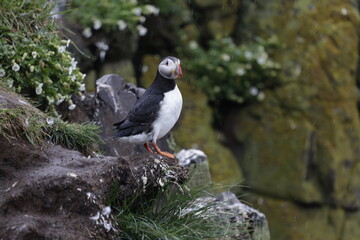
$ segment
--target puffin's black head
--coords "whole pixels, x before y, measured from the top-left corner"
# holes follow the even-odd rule
[[[182,75],[182,70],[180,64],[180,60],[177,58],[170,56],[166,57],[159,63],[158,70],[160,74],[160,75],[166,78],[171,79],[180,78]]]

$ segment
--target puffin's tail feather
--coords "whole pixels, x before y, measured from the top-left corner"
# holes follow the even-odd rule
[[[115,128],[115,132],[114,136],[117,137],[122,137],[134,135],[139,134],[144,132],[145,130],[144,126],[142,124],[138,124],[128,121],[124,121],[113,124]]]

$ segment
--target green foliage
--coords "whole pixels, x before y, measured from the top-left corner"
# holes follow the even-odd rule
[[[220,239],[221,237],[233,235],[234,229],[231,227],[229,222],[220,222],[214,218],[214,204],[210,203],[206,204],[200,204],[199,198],[214,197],[209,191],[203,189],[191,190],[185,192],[166,189],[164,192],[160,192],[156,197],[143,199],[138,196],[124,203],[117,216],[117,220],[120,230],[120,239],[142,239],[146,240],[161,239],[177,240],[210,239]]]
[[[269,57],[269,52],[276,44],[276,40],[272,39],[268,41],[259,40],[255,43],[245,44],[239,46],[235,45],[231,38],[214,40],[209,41],[209,49],[206,50],[198,46],[196,42],[190,42],[188,48],[188,53],[190,56],[187,60],[186,67],[193,76],[193,83],[205,92],[211,101],[218,103],[225,100],[241,103],[264,100],[265,96],[264,90],[277,85],[277,76],[280,66]]]
[[[16,108],[12,109],[0,108],[0,135],[10,139],[18,139],[24,137],[31,143],[34,145],[41,145],[49,140],[55,144],[59,144],[70,149],[78,150],[86,155],[99,150],[98,145],[102,140],[98,134],[99,130],[99,127],[93,124],[81,124],[67,123],[58,118],[55,118],[41,112],[36,112],[26,108]]]
[[[99,127],[96,125],[90,123],[86,124],[69,123],[56,119],[54,125],[49,128],[49,134],[51,142],[61,145],[70,149],[75,149],[81,152],[86,153],[90,153],[93,151],[98,151],[98,144],[103,142],[102,140],[98,133],[99,133]]]
[[[26,94],[39,102],[44,109],[55,104],[59,104],[64,100],[68,101],[70,111],[76,106],[70,101],[70,95],[75,92],[81,96],[81,91],[85,90],[85,86],[82,82],[85,75],[81,73],[76,65],[77,63],[66,49],[70,42],[62,40],[56,31],[56,26],[54,21],[51,17],[51,11],[54,7],[47,0],[31,1],[6,1],[1,1],[0,16],[0,79],[1,85],[20,93]]]
[[[68,14],[69,18],[78,23],[85,29],[83,33],[85,37],[91,37],[91,29],[97,30],[101,29],[108,33],[110,32],[128,29],[132,31],[138,30],[140,35],[146,32],[141,24],[146,20],[146,16],[152,14],[159,15],[159,9],[150,4],[138,4],[137,0],[89,0],[85,1],[81,0],[72,0],[68,2],[71,10]]]

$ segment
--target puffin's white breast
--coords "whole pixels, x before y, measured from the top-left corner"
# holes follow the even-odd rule
[[[163,99],[160,103],[160,107],[158,117],[154,122],[152,126],[153,126],[154,140],[160,139],[164,136],[170,131],[177,121],[180,115],[183,103],[182,96],[179,90],[177,84],[173,90],[165,93]]]

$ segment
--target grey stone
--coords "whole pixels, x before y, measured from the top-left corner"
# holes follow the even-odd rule
[[[227,191],[218,195],[214,200],[218,205],[218,210],[221,214],[217,217],[228,219],[232,223],[239,227],[239,231],[237,235],[232,237],[229,239],[253,240],[270,240],[270,235],[267,220],[264,214],[253,208],[243,203],[238,199],[234,193]],[[228,239],[230,238],[223,238]]]
[[[176,154],[180,166],[187,167],[189,168],[190,179],[186,185],[190,188],[203,188],[208,186],[212,184],[211,173],[210,175],[208,159],[206,154],[200,150],[194,149],[190,149],[186,150],[184,149]]]
[[[270,240],[270,235],[267,221],[264,214],[242,203],[233,193],[228,191],[221,193],[217,196],[211,197],[203,197],[196,199],[190,207],[184,210],[184,214],[204,208],[208,207],[210,208],[209,215],[203,217],[213,218],[220,223],[228,227],[229,227],[229,234],[221,238],[223,240],[237,239],[238,240]]]

